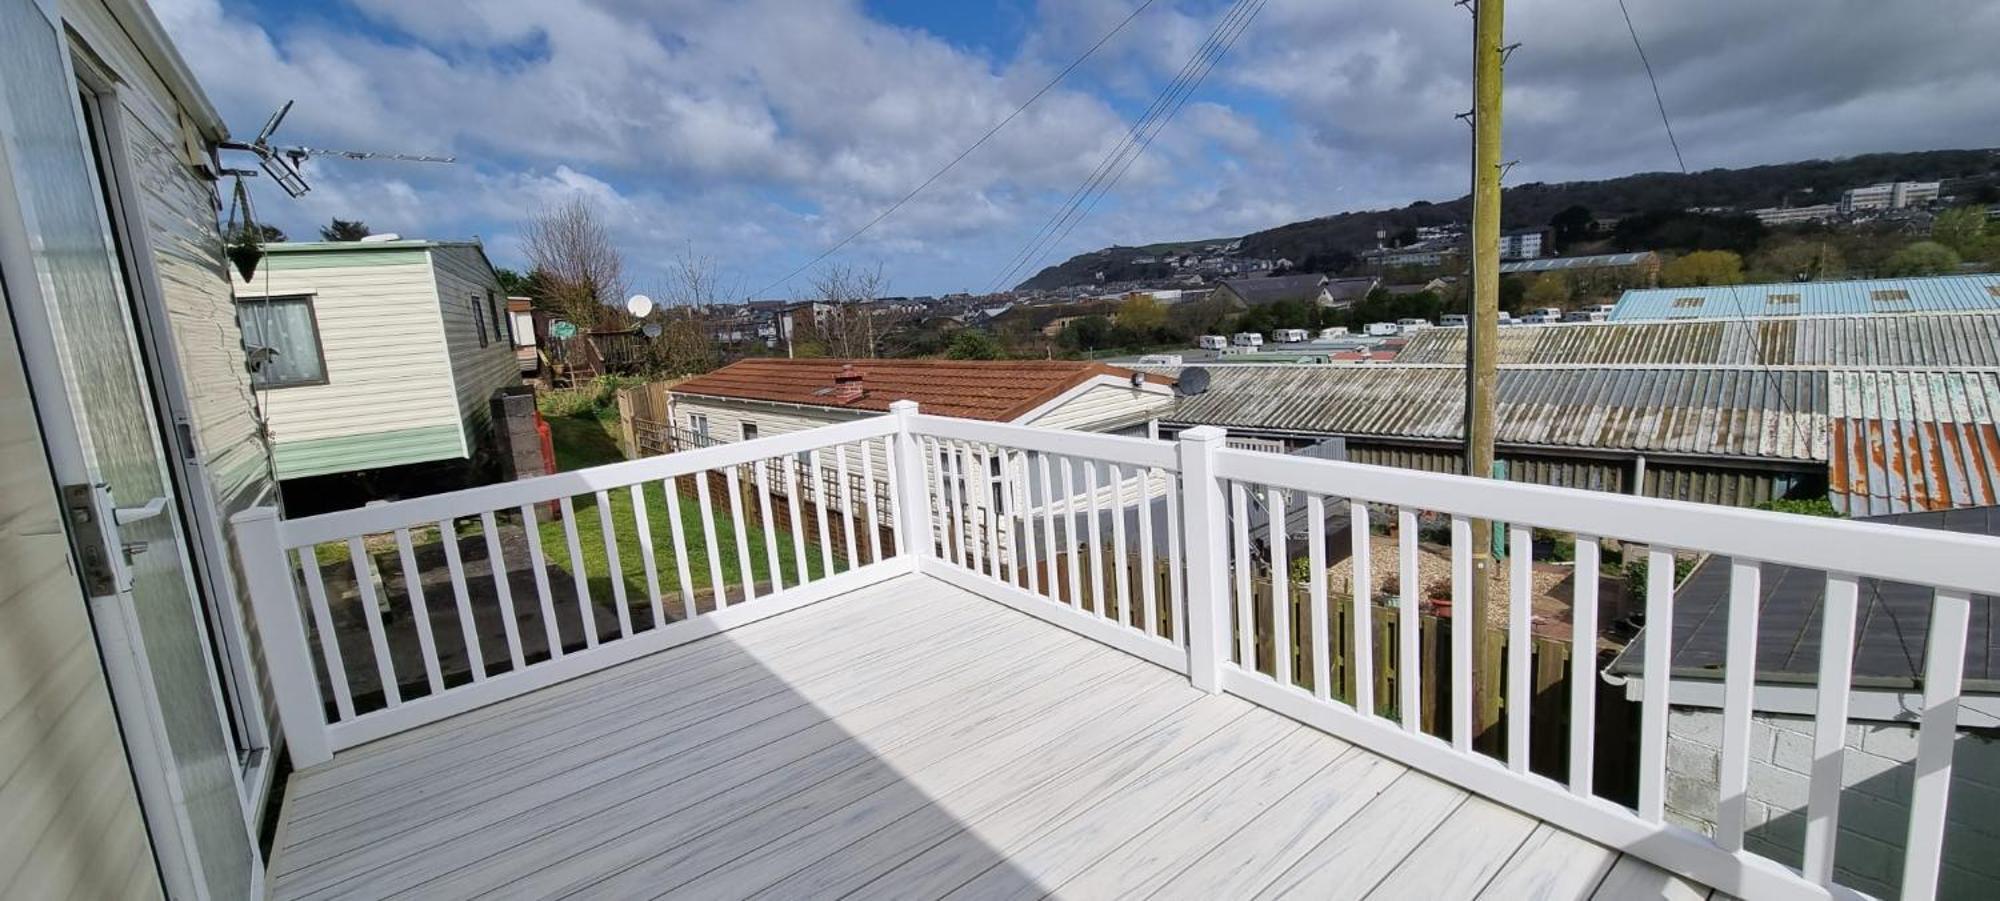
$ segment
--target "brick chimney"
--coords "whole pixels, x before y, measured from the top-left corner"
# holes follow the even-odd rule
[[[834,389],[831,395],[833,401],[844,404],[855,402],[865,396],[864,375],[851,364],[845,364],[834,378]]]

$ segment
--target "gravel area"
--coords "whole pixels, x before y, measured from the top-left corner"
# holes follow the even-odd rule
[[[1536,632],[1564,638],[1569,638],[1573,567],[1569,564],[1536,562],[1532,570],[1533,627]],[[1370,559],[1373,593],[1377,598],[1398,593],[1392,587],[1400,574],[1399,550],[1395,536],[1373,536]],[[1450,585],[1451,564],[1449,548],[1424,544],[1418,548],[1419,589],[1436,584]],[[1511,597],[1511,576],[1507,562],[1501,561],[1491,582],[1489,622],[1502,626],[1506,625]],[[1328,568],[1330,591],[1344,591],[1352,582],[1352,560],[1344,559]],[[1618,591],[1616,580],[1606,579],[1600,584],[1600,595]]]

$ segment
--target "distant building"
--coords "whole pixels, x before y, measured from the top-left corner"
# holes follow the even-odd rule
[[[1229,302],[1240,309],[1289,301],[1320,303],[1324,287],[1329,280],[1320,275],[1271,276],[1223,280],[1211,295]]]
[[[1647,251],[1567,257],[1548,257],[1539,259],[1503,262],[1500,267],[1501,274],[1522,274],[1549,271],[1569,271],[1628,268],[1637,269],[1649,280],[1656,277],[1662,262],[1657,253]]]
[[[1843,193],[1840,206],[1843,212],[1896,209],[1931,203],[1939,198],[1941,182],[1902,182],[1884,183],[1849,189]]]
[[[1765,226],[1776,226],[1794,224],[1828,222],[1839,218],[1842,209],[1840,204],[1820,204],[1808,206],[1768,208],[1753,210],[1752,214]]]
[[[1549,231],[1546,227],[1514,231],[1501,235],[1499,253],[1502,260],[1526,260],[1540,258],[1543,254]]]

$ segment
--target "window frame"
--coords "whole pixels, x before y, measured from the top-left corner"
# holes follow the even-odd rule
[[[688,417],[688,429],[690,433],[705,439],[710,438],[710,417],[704,413],[689,412]]]
[[[475,293],[470,296],[469,304],[471,308],[474,328],[478,338],[479,347],[483,349],[490,345],[490,339],[484,313],[481,306],[479,295]]]
[[[248,330],[243,328],[245,307],[257,304],[268,304],[281,301],[299,301],[305,304],[313,335],[319,375],[316,379],[305,379],[278,383],[260,382],[260,369],[251,369],[249,373],[251,390],[256,391],[282,390],[289,388],[322,386],[330,384],[330,371],[326,362],[324,334],[317,316],[317,297],[314,292],[262,295],[240,295],[236,297],[239,331],[244,334],[246,346],[271,347],[264,344],[250,345]],[[269,337],[259,334],[260,339]]]
[[[496,304],[496,292],[489,289],[485,293],[487,311],[492,323],[494,340],[512,346],[512,330],[511,315],[506,313],[504,303]]]
[[[751,441],[759,437],[760,431],[758,423],[749,421],[743,421],[739,423],[740,440],[745,441]]]

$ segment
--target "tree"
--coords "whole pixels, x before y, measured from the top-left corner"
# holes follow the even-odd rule
[[[1737,253],[1723,250],[1703,250],[1693,252],[1668,262],[1662,267],[1660,276],[1662,285],[1669,287],[1715,286],[1741,284],[1744,280],[1742,259]]]
[[[1555,307],[1559,308],[1566,307],[1572,295],[1571,286],[1562,273],[1551,271],[1538,274],[1528,285],[1524,299],[1529,306],[1534,308]]]
[[[1828,241],[1812,239],[1808,240],[1789,240],[1772,244],[1759,251],[1751,260],[1749,266],[1749,280],[1756,282],[1783,282],[1806,281],[1841,278],[1848,272],[1845,259],[1838,247]]]
[[[1593,214],[1588,208],[1581,205],[1571,205],[1554,215],[1548,222],[1553,232],[1553,242],[1557,249],[1565,249],[1573,244],[1591,240],[1595,237],[1595,222]]]
[[[810,299],[824,305],[825,309],[817,309],[800,324],[801,332],[809,329],[828,355],[838,357],[877,357],[878,324],[873,306],[886,284],[880,263],[869,269],[842,263],[832,263],[821,268],[812,278]]]
[[[611,319],[611,304],[623,301],[627,286],[622,257],[591,203],[579,195],[545,208],[534,217],[525,232],[525,249],[542,283],[541,303],[586,331]]]
[[[1119,326],[1141,334],[1149,335],[1164,327],[1166,320],[1166,308],[1149,294],[1135,294],[1121,303],[1116,314],[1116,321]]]
[[[720,364],[718,350],[709,328],[710,310],[722,300],[713,259],[696,255],[690,243],[667,268],[666,281],[656,292],[658,304],[648,318],[660,325],[660,334],[649,342],[647,363],[650,374],[668,377],[706,372]]]
[[[529,284],[529,277],[507,267],[496,267],[494,271],[496,278],[503,292],[509,296],[528,296]]]
[[[1884,274],[1890,276],[1922,276],[1954,273],[1960,268],[1961,257],[1949,247],[1933,241],[1921,241],[1909,244],[1889,257],[1883,268]]]
[[[964,329],[954,334],[951,339],[946,354],[952,360],[992,360],[1001,359],[1004,355],[998,342],[987,332],[977,329]]]
[[[1065,342],[1078,349],[1086,351],[1095,350],[1108,346],[1111,328],[1109,320],[1101,316],[1087,316],[1072,321],[1063,329],[1062,336]]]
[[[1993,250],[1995,244],[2000,242],[1990,233],[1985,211],[1976,207],[1960,207],[1940,213],[1933,222],[1931,240],[1950,249],[1963,259],[1985,259]]]
[[[321,240],[331,242],[347,242],[358,241],[373,234],[368,226],[362,220],[344,220],[334,217],[330,224],[319,228]]]

